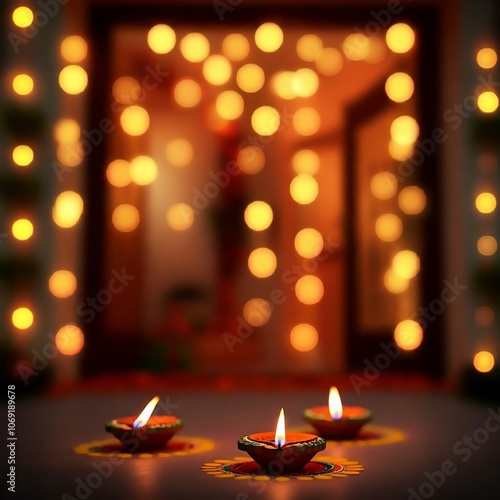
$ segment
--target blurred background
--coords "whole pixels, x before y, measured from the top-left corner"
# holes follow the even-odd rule
[[[139,377],[284,377],[294,381],[320,377],[343,377],[356,386],[356,376],[371,384],[382,374],[396,380],[448,381],[471,393],[489,395],[498,388],[500,289],[498,198],[499,73],[497,59],[500,6],[494,0],[400,1],[188,1],[16,1],[2,2],[1,72],[0,276],[1,362],[4,379],[31,390],[88,380],[122,380],[132,374]]]

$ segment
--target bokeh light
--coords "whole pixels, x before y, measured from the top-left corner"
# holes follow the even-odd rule
[[[398,186],[397,178],[391,172],[383,171],[379,172],[373,176],[370,182],[370,189],[373,195],[378,199],[382,200],[386,200],[392,198],[396,194]]]
[[[191,108],[195,106],[200,102],[202,93],[200,85],[195,81],[191,79],[183,79],[176,84],[174,88],[174,98],[177,103],[181,106],[185,108]]]
[[[190,228],[193,224],[195,215],[193,210],[190,206],[185,203],[178,203],[171,206],[168,210],[166,216],[167,223],[173,230],[178,231],[184,231]]]
[[[397,23],[392,26],[387,30],[386,37],[386,42],[389,49],[396,53],[400,53],[399,54],[408,52],[413,47],[415,40],[415,34],[412,28],[408,25],[404,23]]]
[[[370,49],[370,43],[368,37],[360,33],[354,33],[348,36],[347,36],[343,43],[342,48],[345,56],[349,59],[353,61],[360,61],[364,59],[368,56]]]
[[[59,329],[55,337],[55,343],[58,350],[64,355],[70,356],[78,354],[82,349],[84,345],[84,336],[82,330],[74,324],[67,324]]]
[[[132,180],[130,173],[130,164],[128,161],[121,159],[116,159],[109,163],[106,169],[106,175],[108,182],[112,185],[116,187],[124,187],[130,184]]]
[[[318,303],[322,298],[324,294],[324,286],[321,280],[317,276],[311,275],[305,275],[298,280],[295,285],[295,291],[297,299],[302,303],[308,305],[312,305]]]
[[[307,174],[299,174],[293,178],[290,184],[290,194],[293,200],[298,203],[304,205],[312,203],[317,197],[319,189],[317,181],[311,176]]]
[[[312,69],[308,68],[301,68],[296,71],[293,75],[292,80],[292,88],[294,92],[297,97],[309,97],[315,94],[319,86],[319,80],[318,76]]]
[[[495,50],[488,47],[486,47],[479,50],[476,56],[476,60],[478,65],[482,68],[487,69],[491,69],[496,65],[497,61],[497,54]]]
[[[304,258],[313,258],[319,255],[323,249],[324,243],[323,238],[320,232],[313,228],[304,228],[297,233],[294,239],[294,246],[297,253]]]
[[[88,49],[87,43],[83,37],[77,35],[73,35],[67,37],[63,39],[60,49],[61,51],[61,55],[67,62],[74,63],[79,63],[83,61],[87,57],[87,53]]]
[[[251,252],[248,259],[248,266],[251,273],[258,278],[265,278],[271,276],[275,272],[277,265],[277,257],[271,249],[264,247],[259,247]]]
[[[398,204],[401,210],[405,213],[409,215],[416,215],[422,212],[425,208],[427,200],[425,192],[417,186],[407,186],[401,190],[398,196]]]
[[[288,100],[295,99],[296,95],[293,88],[293,84],[294,72],[290,71],[281,71],[274,74],[271,80],[271,87],[274,93],[283,99]]]
[[[480,94],[477,99],[477,104],[480,110],[485,113],[492,113],[497,110],[499,105],[499,101],[498,97],[494,92],[490,91],[485,91]]]
[[[267,22],[258,27],[255,33],[255,42],[258,48],[264,52],[268,53],[277,51],[281,46],[283,42],[283,32],[279,26],[275,23]]]
[[[268,322],[270,318],[272,311],[271,306],[268,301],[261,298],[252,298],[246,302],[243,308],[243,317],[248,324],[255,327],[262,326]]]
[[[175,167],[182,168],[188,166],[192,160],[194,155],[194,149],[191,143],[186,139],[182,138],[178,138],[172,140],[167,143],[165,151],[167,160],[169,164]]]
[[[342,53],[338,50],[334,48],[329,47],[327,48],[323,48],[315,61],[315,64],[318,71],[325,76],[333,76],[339,73],[343,66],[343,58]]]
[[[307,323],[301,323],[292,328],[290,335],[290,341],[293,348],[300,352],[307,352],[313,350],[316,346],[318,342],[318,333],[316,329],[311,325]]]
[[[19,145],[14,148],[12,154],[12,158],[15,164],[23,167],[27,166],[31,164],[34,158],[34,153],[31,147],[24,145]]]
[[[152,27],[149,31],[147,37],[147,42],[149,46],[152,51],[158,54],[165,54],[170,52],[174,47],[176,42],[176,38],[175,31],[169,26],[165,24],[159,24]]]
[[[418,136],[419,132],[419,128],[418,124],[415,119],[407,115],[404,115],[394,119],[390,127],[390,132],[392,140],[400,144],[408,145],[413,144],[416,140]]]
[[[116,79],[112,87],[112,94],[116,101],[123,104],[130,105],[134,104],[141,96],[142,89],[138,81],[134,78],[130,76],[123,76]]]
[[[58,270],[53,273],[50,277],[48,283],[48,287],[50,291],[55,297],[60,298],[65,298],[69,297],[75,293],[77,286],[77,280],[75,276],[71,271],[65,270]]]
[[[245,146],[238,152],[237,157],[237,162],[239,167],[241,171],[247,174],[255,174],[261,171],[265,164],[265,156],[262,150],[255,146]]]
[[[391,268],[385,272],[384,277],[384,285],[387,290],[393,294],[397,294],[402,293],[407,290],[410,283],[408,279],[402,277],[395,273],[393,269]]]
[[[12,87],[15,93],[22,96],[29,95],[33,91],[34,87],[34,80],[30,75],[22,73],[24,74],[19,74],[14,77],[12,81]]]
[[[61,143],[57,146],[56,153],[57,158],[59,162],[65,166],[70,167],[75,167],[79,165],[83,160],[84,156],[83,148],[81,142],[77,142],[72,144],[66,143]]]
[[[123,110],[120,117],[120,121],[122,128],[126,134],[133,136],[139,136],[144,134],[148,130],[150,122],[149,114],[142,106],[132,105]]]
[[[265,80],[265,74],[262,68],[256,64],[250,63],[241,67],[237,72],[236,77],[236,81],[239,88],[244,91],[248,93],[254,93],[258,91],[263,87]]]
[[[58,195],[53,206],[52,213],[53,220],[59,227],[66,228],[70,228],[77,224],[83,212],[84,204],[82,197],[77,193],[73,191],[64,191]]]
[[[314,175],[318,172],[320,165],[320,160],[319,156],[315,151],[308,149],[304,149],[296,152],[293,157],[292,161],[292,165],[295,173],[300,174],[305,174]]]
[[[497,204],[496,197],[492,193],[488,192],[482,192],[476,197],[475,204],[476,208],[480,213],[487,214],[492,213],[495,209]]]
[[[29,308],[25,307],[19,307],[14,310],[11,318],[13,326],[21,330],[27,329],[32,326],[34,320],[34,316],[32,312]]]
[[[403,226],[402,222],[400,218],[394,214],[389,213],[380,216],[376,219],[375,226],[375,232],[379,239],[385,242],[392,242],[397,240],[401,235],[403,230]]]
[[[385,86],[385,90],[387,95],[391,100],[395,102],[400,103],[404,102],[408,100],[412,97],[414,90],[414,83],[412,78],[407,74],[402,72],[398,72],[389,76],[386,81]]]
[[[271,224],[273,220],[273,211],[270,205],[263,201],[254,201],[247,206],[244,213],[244,219],[246,223],[249,228],[255,231],[262,231],[268,228]]]
[[[139,185],[147,185],[151,183],[156,179],[157,175],[157,165],[153,158],[145,155],[141,155],[134,158],[130,163],[130,176],[133,182]]]
[[[495,364],[495,360],[493,354],[487,351],[481,351],[476,353],[473,360],[473,364],[476,370],[482,373],[486,373],[492,370]]]
[[[54,127],[53,132],[55,140],[59,143],[73,145],[79,142],[81,132],[80,127],[77,121],[70,119],[65,118],[57,121]]]
[[[17,240],[24,241],[29,239],[32,237],[34,230],[33,224],[27,219],[17,219],[12,225],[12,234]]]
[[[315,108],[309,107],[305,107],[297,110],[294,114],[292,120],[294,130],[300,135],[305,136],[310,136],[315,134],[319,129],[321,125],[321,120],[320,116],[318,112]]]
[[[217,97],[215,107],[216,105],[216,110],[220,117],[226,120],[234,120],[238,118],[242,115],[244,108],[244,100],[241,95],[236,92],[232,90],[228,90],[223,92]]]
[[[280,125],[280,116],[277,110],[270,106],[261,106],[252,113],[251,122],[253,130],[258,134],[262,136],[269,136],[275,133],[278,129]]]
[[[69,65],[64,67],[59,74],[59,84],[62,90],[68,94],[72,95],[76,95],[82,93],[86,89],[88,82],[88,76],[85,70],[81,66],[75,65]]]
[[[195,33],[190,33],[183,37],[180,43],[180,50],[185,59],[191,62],[200,62],[208,57],[210,50],[210,45],[208,39],[200,33],[194,32]]]
[[[203,75],[207,82],[213,85],[222,85],[228,82],[232,73],[231,63],[223,55],[211,55],[203,62]]]
[[[490,256],[495,254],[497,250],[497,243],[496,239],[492,236],[487,235],[479,238],[477,242],[477,248],[479,253],[484,256]]]
[[[134,206],[130,204],[123,204],[116,206],[112,213],[112,224],[118,231],[123,232],[130,232],[135,230],[138,226],[140,222],[140,217],[139,210]]]
[[[420,269],[420,260],[418,256],[415,252],[408,250],[402,250],[397,253],[393,258],[392,262],[392,266],[395,273],[402,278],[406,279],[410,279],[417,275]]]
[[[319,56],[323,48],[323,43],[321,39],[316,35],[312,34],[307,34],[300,37],[296,45],[296,50],[298,57],[307,62],[312,62],[316,60]]]
[[[390,155],[394,160],[399,161],[404,161],[410,158],[413,153],[414,149],[414,143],[408,144],[401,144],[391,139],[388,146],[388,150]]]
[[[237,33],[233,33],[226,36],[223,41],[222,46],[222,52],[226,58],[232,61],[240,61],[244,59],[248,56],[250,50],[249,43],[248,39],[244,35]]]
[[[423,339],[423,331],[420,325],[416,321],[412,320],[402,320],[396,327],[394,331],[394,337],[397,344],[401,349],[406,350],[413,350],[419,347]]]
[[[34,17],[33,11],[29,8],[25,6],[20,6],[13,10],[12,19],[14,23],[17,27],[24,28],[28,27],[33,23]]]

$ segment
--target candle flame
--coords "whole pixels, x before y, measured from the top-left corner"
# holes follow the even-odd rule
[[[329,411],[332,419],[336,420],[341,418],[343,413],[343,409],[341,399],[338,391],[336,387],[331,387],[329,395]]]
[[[282,408],[279,416],[276,428],[275,438],[275,442],[276,446],[281,447],[285,444],[286,439],[285,420],[284,409]]]
[[[148,421],[152,413],[160,398],[156,395],[146,406],[142,411],[137,418],[133,423],[133,428],[136,429],[141,427],[145,425]]]

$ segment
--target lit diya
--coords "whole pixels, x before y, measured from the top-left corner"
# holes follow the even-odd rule
[[[156,396],[145,407],[138,417],[124,417],[112,420],[105,425],[105,430],[111,433],[120,440],[122,444],[128,451],[133,452],[157,449],[163,448],[168,441],[183,427],[182,421],[174,416],[151,416],[152,413],[160,398]]]
[[[323,438],[342,440],[351,439],[356,436],[362,427],[372,419],[373,415],[370,410],[360,407],[343,407],[337,387],[331,387],[329,395],[329,403],[328,407],[315,407],[305,410],[302,417],[311,424]]]
[[[322,438],[312,434],[302,433],[294,433],[286,434],[285,423],[284,410],[281,409],[275,433],[269,432],[263,432],[248,435],[238,440],[238,449],[242,450],[248,453],[252,459],[271,474],[276,475],[297,471],[302,469],[306,464],[310,462],[317,452],[324,450],[326,446],[326,441]]]

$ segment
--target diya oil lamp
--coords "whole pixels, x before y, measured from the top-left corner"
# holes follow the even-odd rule
[[[372,419],[373,415],[370,410],[360,407],[343,407],[337,387],[331,387],[329,395],[329,403],[328,407],[315,407],[305,410],[302,417],[313,426],[323,438],[341,440],[351,439],[356,436],[362,427]]]
[[[111,433],[120,440],[122,444],[128,451],[133,452],[160,449],[172,438],[175,433],[182,429],[183,425],[182,421],[174,416],[151,416],[154,409],[159,400],[158,395],[151,400],[137,417],[123,417],[112,420],[105,425],[105,430]]]
[[[269,432],[263,432],[248,435],[238,440],[238,449],[242,450],[248,453],[253,460],[273,475],[297,471],[302,469],[306,464],[310,462],[317,452],[324,450],[326,446],[326,440],[313,434],[301,433],[297,432],[286,434],[284,411],[285,410],[281,409],[275,433]]]

